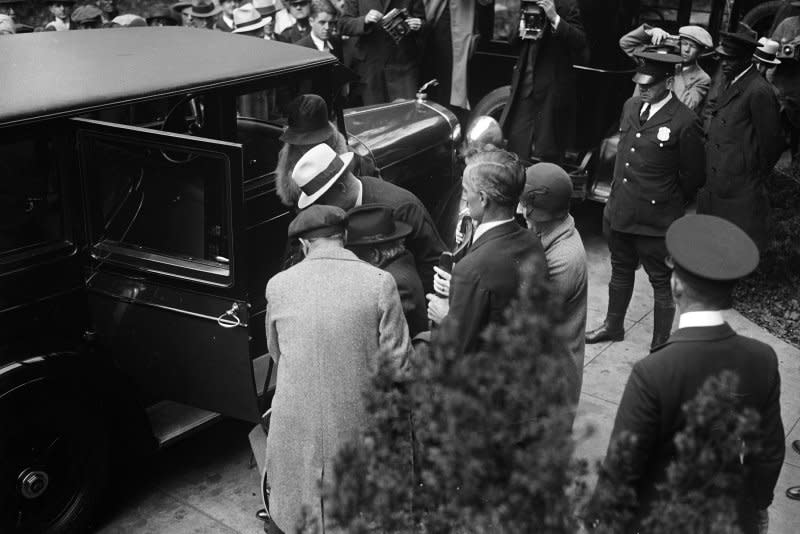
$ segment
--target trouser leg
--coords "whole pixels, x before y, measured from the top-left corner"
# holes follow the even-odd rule
[[[671,291],[670,283],[672,270],[666,264],[667,251],[664,238],[660,237],[640,236],[637,242],[639,253],[643,267],[647,273],[654,292],[654,324],[651,348],[658,346],[666,342],[670,335],[675,312],[675,306]]]
[[[611,230],[608,234],[612,273],[609,285],[609,298],[607,312],[604,323],[597,329],[587,332],[586,337],[586,343],[591,344],[606,341],[618,341],[624,339],[624,320],[633,290],[636,269],[639,259],[635,244],[636,236]]]

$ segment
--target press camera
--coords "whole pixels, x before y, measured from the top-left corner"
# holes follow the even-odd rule
[[[543,36],[547,22],[547,18],[543,9],[533,0],[521,0],[520,38],[528,40],[538,40]]]

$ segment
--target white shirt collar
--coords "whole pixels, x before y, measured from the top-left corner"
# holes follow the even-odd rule
[[[748,67],[742,72],[734,78],[730,85],[732,85],[735,83],[754,67],[753,66],[752,64]]]
[[[666,96],[661,100],[655,103],[650,103],[648,110],[649,111],[647,119],[648,120],[654,116],[672,97],[672,92],[668,91]]]
[[[472,242],[476,242],[483,234],[492,229],[503,224],[513,221],[515,219],[511,218],[507,220],[495,221],[484,223],[479,224],[475,230]]]
[[[323,51],[330,51],[330,46],[328,42],[322,40],[315,36],[313,32],[310,33],[311,38],[315,45],[318,50]]]
[[[702,327],[718,326],[724,324],[725,322],[721,312],[717,311],[693,311],[680,314],[679,324],[679,328]]]

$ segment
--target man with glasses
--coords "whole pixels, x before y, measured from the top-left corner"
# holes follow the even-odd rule
[[[280,32],[280,40],[289,43],[296,43],[305,37],[308,36],[311,30],[309,18],[310,12],[310,0],[292,0],[289,4],[289,13],[295,20],[294,24]]]

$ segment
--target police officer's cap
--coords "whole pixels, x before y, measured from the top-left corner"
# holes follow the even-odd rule
[[[675,266],[701,279],[718,282],[733,282],[751,273],[759,264],[759,253],[756,244],[741,228],[726,220],[712,215],[687,215],[673,222],[666,234],[666,246]]]
[[[347,222],[347,215],[340,207],[314,204],[298,213],[294,220],[289,224],[288,233],[289,238],[303,238],[328,237],[343,233]]]
[[[676,65],[682,62],[681,56],[667,52],[666,50],[656,51],[641,52],[634,54],[640,61],[633,79],[634,83],[647,85],[659,82],[669,77],[674,75]]]

